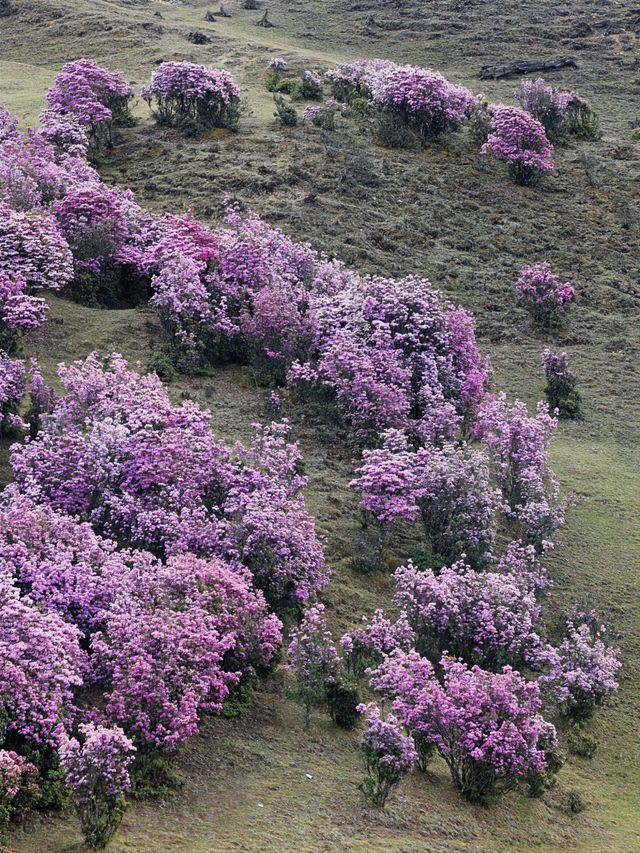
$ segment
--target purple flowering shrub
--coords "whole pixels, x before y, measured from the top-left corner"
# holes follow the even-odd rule
[[[483,452],[446,442],[442,447],[428,446],[411,451],[403,434],[393,430],[382,433],[382,448],[363,451],[363,465],[358,469],[351,485],[362,493],[362,506],[380,523],[382,543],[387,526],[397,519],[412,520],[420,517],[434,553],[446,561],[457,558],[464,553],[472,564],[482,565],[490,559],[495,530],[494,517],[499,504],[495,489],[490,484],[487,461]]]
[[[21,755],[11,750],[0,749],[0,828],[18,814],[37,794],[38,790],[37,781],[38,769]]]
[[[287,443],[288,425],[284,423],[265,428],[249,450],[238,444],[233,451],[210,432],[210,413],[189,402],[174,407],[156,375],[141,376],[128,370],[125,360],[115,354],[105,367],[94,353],[86,361],[60,368],[59,373],[67,394],[57,398],[36,439],[12,448],[12,465],[19,490],[33,499],[90,522],[97,532],[134,547],[144,548],[164,557],[189,551],[204,556],[219,556],[249,568],[273,607],[307,600],[328,583],[328,572],[312,519],[305,510],[302,489],[306,480],[295,472],[299,457],[298,448]]]
[[[408,620],[406,613],[402,612],[394,623],[384,615],[382,609],[377,609],[369,623],[363,616],[363,625],[342,636],[340,642],[344,656],[344,662],[349,671],[358,676],[362,675],[367,668],[381,663],[384,658],[396,649],[410,650],[416,643],[416,635]]]
[[[539,682],[546,695],[566,714],[579,718],[589,717],[598,705],[608,696],[616,692],[618,688],[617,675],[621,667],[620,650],[608,642],[607,629],[601,622],[597,614],[593,612],[589,614],[575,613],[567,620],[565,637],[557,648],[550,648],[548,652],[549,673],[540,677]]]
[[[435,71],[414,66],[394,66],[391,70],[373,76],[371,89],[373,103],[385,112],[391,114],[401,123],[414,130],[423,144],[447,131],[457,129],[466,120],[469,108],[474,99],[472,93],[465,88],[451,83]]]
[[[534,323],[545,328],[556,326],[561,323],[568,308],[575,297],[575,290],[569,282],[561,282],[556,274],[552,272],[549,262],[545,262],[540,264],[523,266],[515,285],[518,298],[529,313]]]
[[[0,574],[0,698],[0,717],[6,721],[6,732],[24,743],[56,748],[63,730],[63,721],[73,714],[75,690],[82,684],[87,664],[86,655],[80,647],[80,631],[53,612],[40,610],[27,598],[22,598],[9,575],[3,570]]]
[[[372,703],[360,705],[358,709],[365,719],[365,728],[362,739],[361,748],[367,772],[367,776],[359,786],[368,802],[375,808],[383,808],[390,793],[399,783],[404,775],[411,770],[417,758],[412,739],[405,732],[400,721],[392,714],[383,717],[379,707]]]
[[[446,655],[440,662],[443,673],[442,682],[433,677],[412,684],[412,678],[407,679],[407,688],[398,693],[393,703],[393,712],[411,732],[417,732],[433,744],[448,766],[453,785],[471,802],[489,802],[496,796],[523,783],[537,793],[541,786],[541,777],[558,769],[554,753],[557,744],[555,728],[539,714],[542,704],[538,684],[528,681],[508,666],[498,673],[487,672],[477,666],[471,667]]]
[[[15,428],[23,425],[17,413],[25,393],[25,369],[24,362],[18,359],[12,359],[4,351],[0,350],[0,436],[9,433]]]
[[[68,786],[72,792],[83,835],[89,847],[103,849],[115,834],[126,811],[126,802],[124,795],[131,785],[128,769],[133,759],[134,747],[122,730],[116,727],[108,728],[89,723],[79,725],[82,744],[74,737],[64,736],[60,748],[60,758]]]
[[[557,528],[565,523],[564,507],[559,497],[559,486],[548,464],[550,440],[557,426],[557,419],[550,415],[546,403],[539,401],[535,416],[529,416],[525,403],[516,400],[511,406],[503,393],[495,398],[488,397],[478,411],[473,430],[475,437],[481,440],[487,449],[498,484],[501,490],[508,515],[520,530],[520,537],[541,550]]]
[[[488,108],[491,115],[491,131],[480,152],[492,154],[507,163],[511,176],[516,183],[525,186],[532,186],[539,182],[543,175],[553,170],[553,146],[547,138],[543,125],[531,115],[523,109],[501,105],[493,105]]]
[[[94,61],[84,58],[65,64],[57,76],[53,86],[47,91],[47,103],[50,112],[66,115],[72,115],[85,130],[94,146],[111,145],[113,124],[130,122],[129,102],[133,96],[133,90],[119,72],[111,72],[97,65]]]
[[[491,571],[477,572],[460,561],[450,567],[443,567],[437,575],[430,569],[421,571],[410,565],[396,569],[393,578],[395,588],[394,603],[416,635],[415,648],[436,663],[445,651],[472,664],[478,664],[489,670],[497,670],[504,665],[537,664],[544,648],[537,628],[540,612],[534,593],[518,575]]]
[[[581,418],[581,396],[576,387],[576,378],[569,369],[569,358],[566,352],[554,352],[546,347],[542,355],[542,361],[546,379],[545,394],[551,410],[557,410],[559,418],[570,419]]]
[[[148,85],[142,89],[142,96],[149,105],[158,123],[176,127],[188,134],[195,134],[211,128],[224,127],[237,130],[239,114],[240,90],[231,74],[223,70],[210,68],[190,62],[163,62],[153,71]]]
[[[555,143],[561,143],[569,134],[580,138],[593,139],[598,137],[598,119],[586,101],[573,92],[559,90],[545,83],[541,77],[535,80],[523,80],[514,94],[521,107],[528,112],[543,125],[548,138]]]
[[[340,657],[335,646],[324,615],[324,605],[319,603],[307,608],[299,625],[291,631],[289,644],[287,669],[292,673],[295,679],[295,693],[305,707],[304,727],[308,729],[312,709],[326,700],[326,683],[335,679],[340,661]]]
[[[44,298],[30,295],[25,278],[18,273],[12,275],[0,270],[0,343],[6,350],[11,351],[15,348],[22,332],[37,328],[44,322],[48,308]]]
[[[13,210],[0,201],[0,271],[13,277],[19,275],[25,280],[28,293],[42,289],[59,290],[73,278],[73,264],[71,252],[54,219],[47,214],[36,210],[26,212]]]

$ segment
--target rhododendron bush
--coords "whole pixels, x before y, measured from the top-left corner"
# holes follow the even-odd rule
[[[515,285],[518,298],[536,323],[544,327],[558,325],[575,297],[575,290],[569,282],[561,282],[558,276],[552,272],[549,262],[545,262],[540,264],[523,266]]]
[[[490,153],[507,163],[511,176],[516,183],[526,186],[537,184],[543,175],[553,169],[553,146],[547,138],[543,125],[523,109],[501,105],[493,105],[488,108],[491,116],[491,132],[481,149],[482,153]]]
[[[413,766],[417,757],[412,739],[404,731],[401,724],[393,714],[383,717],[379,708],[374,703],[358,706],[365,719],[365,729],[362,740],[361,749],[364,758],[367,776],[360,786],[367,801],[377,808],[383,807],[392,789],[397,786],[401,779]]]
[[[142,95],[153,111],[159,123],[179,127],[189,134],[210,128],[219,127],[237,128],[240,91],[231,74],[219,69],[212,69],[190,62],[162,62],[152,73],[149,84],[142,89]]]

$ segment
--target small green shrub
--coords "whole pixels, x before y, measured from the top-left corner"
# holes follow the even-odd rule
[[[184,786],[184,780],[176,772],[172,766],[170,761],[166,756],[152,752],[138,752],[130,772],[132,786],[130,792],[132,797],[139,800],[146,799],[161,799],[171,795]]]
[[[274,95],[274,101],[276,109],[274,115],[279,123],[284,126],[293,127],[298,124],[298,114],[294,107],[289,103],[280,95]]]
[[[328,681],[325,686],[328,711],[333,721],[340,727],[347,730],[352,730],[357,726],[360,715],[356,709],[360,701],[359,689],[356,682],[347,680],[344,676],[336,676]]]
[[[386,147],[402,149],[416,149],[420,147],[420,141],[418,136],[398,119],[393,115],[385,113],[381,113],[378,118],[376,132],[376,137],[379,143]]]
[[[573,723],[567,734],[567,744],[570,754],[589,759],[593,758],[597,750],[599,741],[595,737],[584,730],[583,726],[579,723]]]

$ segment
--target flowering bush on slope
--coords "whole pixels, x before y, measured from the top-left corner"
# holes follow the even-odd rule
[[[88,845],[93,848],[104,848],[117,830],[126,810],[124,795],[131,786],[128,768],[132,761],[135,748],[120,728],[107,728],[89,723],[79,725],[82,744],[74,737],[64,737],[60,748],[61,764],[64,770],[67,784],[72,791],[83,834]]]
[[[488,107],[492,118],[491,131],[486,142],[482,147],[482,153],[490,153],[507,163],[510,173],[517,184],[531,186],[537,183],[543,175],[553,169],[553,146],[547,138],[543,125],[523,109],[501,105]]]
[[[84,127],[95,145],[112,144],[112,124],[130,120],[129,103],[133,95],[133,90],[119,72],[111,72],[97,65],[94,61],[83,58],[66,64],[57,76],[53,86],[47,91],[47,100],[49,111],[63,115],[71,115]]]
[[[561,135],[566,113],[576,96],[573,92],[559,90],[546,84],[542,77],[534,80],[523,80],[515,91],[514,96],[524,110],[529,113],[542,124],[549,139],[553,142],[557,142]]]
[[[417,757],[412,738],[405,733],[400,723],[392,713],[384,718],[379,708],[373,703],[360,705],[358,709],[365,719],[365,729],[362,740],[361,747],[367,772],[367,776],[360,786],[367,801],[376,808],[382,808],[393,788],[398,785],[402,777],[413,767]]]
[[[104,368],[96,355],[59,371],[67,394],[58,398],[36,438],[12,449],[12,463],[19,490],[36,500],[89,521],[97,531],[164,556],[190,551],[199,555],[220,556],[249,567],[271,603],[279,606],[288,601],[305,601],[328,582],[328,571],[300,490],[305,480],[293,473],[299,454],[294,445],[281,455],[271,453],[273,448],[286,446],[287,424],[269,426],[249,451],[238,444],[234,451],[216,439],[210,431],[210,414],[189,401],[175,408],[156,375],[140,376],[128,370],[125,360],[115,354]]]
[[[13,817],[22,804],[26,805],[30,797],[37,792],[37,778],[38,772],[36,767],[19,754],[11,750],[0,749],[0,828]]]
[[[552,272],[551,265],[547,262],[534,265],[525,265],[521,270],[515,286],[518,298],[536,323],[544,327],[558,325],[569,306],[575,297],[575,291],[570,282],[561,282],[556,274]]]
[[[212,69],[191,62],[162,62],[152,73],[149,84],[142,89],[142,96],[148,103],[159,123],[178,127],[189,133],[195,133],[212,127],[226,127],[236,130],[238,121],[240,91],[231,74],[219,69]]]
[[[546,347],[542,355],[542,361],[546,378],[545,394],[551,410],[557,410],[560,418],[575,419],[581,417],[581,396],[576,387],[577,380],[569,368],[569,358],[566,352],[555,352]]]
[[[308,729],[312,707],[325,701],[327,683],[335,678],[340,658],[336,649],[324,615],[324,605],[319,603],[307,608],[298,627],[293,629],[290,635],[287,668],[294,674],[296,681],[296,691],[305,707],[304,726]]]
[[[71,280],[73,273],[72,255],[54,220],[46,214],[35,211],[22,212],[13,210],[0,201],[0,271],[13,276],[17,274],[23,277],[29,290],[51,289],[58,290]]]
[[[489,673],[476,666],[470,669],[463,663],[445,655],[440,662],[444,674],[442,683],[435,678],[428,678],[417,683],[410,678],[401,686],[393,705],[394,712],[410,731],[418,733],[434,745],[449,767],[453,785],[470,801],[487,802],[498,794],[525,782],[533,792],[540,790],[541,776],[555,769],[551,759],[556,746],[556,729],[540,716],[541,701],[538,685],[533,682],[526,682],[519,673],[506,666],[500,673]]]

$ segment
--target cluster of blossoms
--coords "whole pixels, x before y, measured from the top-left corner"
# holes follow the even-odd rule
[[[572,419],[579,418],[581,414],[581,397],[576,387],[577,380],[569,368],[569,358],[566,352],[557,353],[547,348],[542,353],[542,362],[546,379],[545,394],[551,410],[557,410],[560,418]]]
[[[38,772],[36,767],[19,754],[11,750],[0,749],[0,828],[12,818],[20,808],[21,804],[26,802],[31,795],[37,793],[37,778]]]
[[[75,738],[64,736],[60,746],[60,761],[65,774],[67,784],[72,791],[83,834],[88,845],[92,848],[104,848],[116,832],[126,809],[125,793],[131,785],[128,769],[136,749],[120,728],[107,728],[89,723],[79,725],[82,744]]]
[[[541,550],[557,528],[564,524],[564,507],[559,498],[559,486],[548,464],[550,440],[557,426],[557,419],[550,414],[546,403],[539,401],[535,417],[529,416],[526,405],[520,401],[509,404],[503,394],[494,398],[488,397],[479,408],[473,427],[474,436],[481,440],[487,449],[508,514],[521,527],[521,537]]]
[[[360,786],[367,801],[377,808],[383,807],[392,789],[399,783],[401,779],[416,763],[417,757],[412,738],[405,731],[400,721],[391,713],[385,719],[377,705],[371,703],[357,707],[365,720],[365,728],[361,743],[361,747],[367,772],[367,776]]]
[[[553,169],[553,146],[548,139],[543,125],[529,113],[520,108],[501,105],[491,105],[488,109],[491,119],[491,130],[487,139],[481,149],[482,153],[489,153],[506,162],[514,181],[518,184],[525,186],[535,185],[543,175]]]
[[[600,622],[597,613],[587,614],[576,613],[567,620],[565,637],[559,646],[548,651],[549,672],[540,678],[540,684],[551,700],[567,713],[576,717],[589,717],[599,703],[618,689],[617,675],[621,667],[620,650],[607,642],[607,628]]]
[[[446,651],[471,663],[476,663],[487,669],[495,670],[508,663],[515,665],[539,663],[543,650],[543,643],[537,631],[540,608],[533,593],[520,576],[502,571],[477,572],[461,562],[441,569],[437,575],[431,570],[420,571],[410,564],[395,571],[393,578],[395,587],[394,604],[398,607],[415,634],[417,651],[436,661]]]
[[[269,63],[269,68],[279,72],[287,69],[288,65],[287,61],[282,57],[273,57]]]
[[[325,75],[330,82],[333,94],[338,100],[350,102],[355,97],[371,98],[373,86],[378,79],[382,79],[396,68],[396,64],[388,60],[376,59],[360,59],[350,63],[343,63],[327,71]]]
[[[210,68],[190,62],[163,62],[153,71],[148,85],[143,88],[142,95],[149,105],[159,123],[177,127],[189,133],[217,127],[237,128],[240,91],[232,75],[223,70]]]
[[[553,273],[548,262],[524,266],[521,270],[515,285],[518,298],[529,313],[536,324],[545,327],[556,325],[561,321],[569,306],[575,297],[575,291],[570,282],[561,282],[557,274]]]
[[[25,278],[19,273],[9,274],[0,270],[0,342],[5,348],[10,349],[18,333],[39,327],[44,321],[47,313],[47,305],[44,298],[30,295]]]
[[[306,480],[297,474],[298,448],[287,442],[288,428],[286,422],[259,429],[251,446],[232,449],[216,439],[210,429],[210,414],[189,401],[176,408],[155,375],[141,376],[128,370],[125,360],[115,354],[105,367],[95,354],[58,372],[67,394],[57,398],[36,439],[12,448],[12,464],[18,488],[31,498],[86,520],[100,533],[166,557],[188,551],[201,555],[225,557],[247,567],[272,604],[279,606],[290,601],[305,601],[328,582],[328,570],[301,492]]]
[[[381,663],[385,656],[391,653],[396,649],[410,650],[416,644],[416,634],[409,623],[406,613],[402,612],[397,620],[393,622],[386,617],[381,609],[377,609],[369,623],[363,616],[363,626],[352,631],[342,636],[340,643],[344,653],[346,664],[350,671],[357,675],[362,674],[367,667]]]
[[[25,378],[26,374],[24,362],[18,359],[11,359],[5,351],[0,350],[0,435],[22,425],[17,413],[25,393]]]
[[[47,91],[47,101],[49,112],[65,115],[72,115],[85,130],[95,145],[110,144],[112,137],[112,127],[114,123],[122,122],[129,119],[129,103],[133,95],[133,90],[120,73],[108,71],[91,60],[83,58],[66,64],[57,76],[53,86]]]

